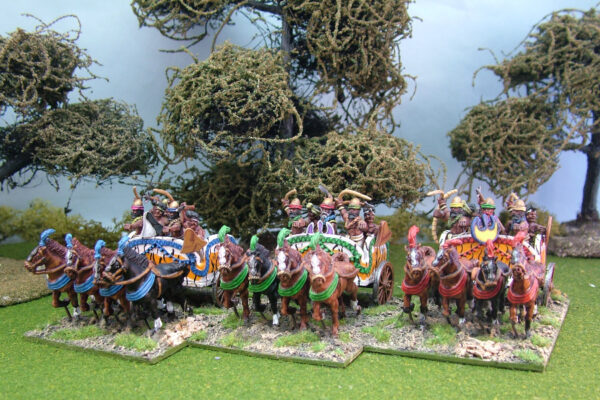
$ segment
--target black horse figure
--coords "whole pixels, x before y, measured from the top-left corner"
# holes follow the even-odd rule
[[[105,269],[103,277],[113,285],[126,285],[126,298],[134,304],[140,305],[149,310],[154,322],[153,334],[163,326],[158,311],[158,299],[163,298],[168,301],[173,301],[181,305],[182,310],[186,311],[186,299],[183,292],[182,282],[189,271],[189,264],[177,262],[158,264],[151,262],[143,255],[136,253],[133,249],[124,247],[128,238],[124,236],[119,243],[119,249]],[[120,281],[121,277],[125,280]]]
[[[253,295],[253,302],[255,310],[260,312],[266,320],[263,313],[267,306],[261,304],[261,295],[264,294],[268,297],[273,317],[272,323],[276,326],[279,325],[279,314],[277,305],[279,280],[277,277],[277,270],[271,261],[269,251],[262,245],[258,243],[258,238],[255,234],[251,239],[249,250],[246,253],[249,270],[249,290]]]
[[[494,253],[494,246],[492,241],[487,241],[486,248],[487,251],[479,268],[475,268],[472,273],[472,278],[474,282],[473,289],[473,296],[475,299],[475,309],[480,325],[482,321],[492,322],[494,326],[499,326],[498,314],[503,315],[505,305],[506,283],[505,278],[510,271],[509,266],[498,260]],[[490,302],[491,307],[484,319],[483,313],[488,301]]]

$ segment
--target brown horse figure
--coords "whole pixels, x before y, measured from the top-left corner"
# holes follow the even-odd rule
[[[87,302],[88,298],[92,295],[92,309],[97,320],[99,319],[96,309],[100,308],[104,301],[103,297],[99,294],[99,288],[94,282],[94,251],[88,248],[81,243],[69,233],[65,237],[67,252],[65,257],[66,261],[65,273],[74,281],[74,291],[79,294],[81,311],[89,311],[90,307]]]
[[[504,311],[506,287],[506,276],[509,272],[509,266],[498,260],[496,256],[493,241],[489,240],[486,243],[486,252],[481,263],[480,267],[474,268],[471,274],[472,280],[474,282],[473,291],[473,296],[475,300],[475,311],[481,327],[482,321],[492,322],[493,326],[499,326],[498,314],[502,315]],[[488,311],[486,317],[484,318],[483,312],[489,301],[492,309]]]
[[[430,273],[429,269],[436,256],[435,250],[428,246],[422,246],[416,242],[416,238],[419,228],[413,225],[408,232],[408,241],[409,245],[406,247],[407,255],[407,261],[404,267],[405,276],[402,282],[402,289],[404,293],[403,304],[402,310],[409,315],[410,320],[413,321],[413,317],[412,312],[415,306],[410,302],[413,295],[420,297],[420,310],[419,321],[422,326],[425,322],[425,316],[428,310],[428,301],[430,291],[434,297],[436,304],[440,305],[440,298],[438,290],[439,278],[437,275]]]
[[[349,294],[351,299],[351,305],[358,315],[361,310],[357,298],[358,287],[354,280],[358,273],[354,265],[348,260],[348,256],[342,253],[336,253],[333,257],[319,247],[319,242],[321,234],[317,233],[312,237],[310,246],[313,250],[309,251],[303,258],[301,265],[308,270],[310,282],[309,296],[312,300],[313,310],[313,318],[318,321],[322,321],[322,315],[320,309],[322,302],[330,307],[332,316],[332,335],[337,337],[339,324],[338,308],[342,316],[345,316],[345,306],[341,298],[343,293]]]
[[[47,286],[52,292],[52,304],[54,308],[64,307],[68,317],[71,319],[71,315],[67,307],[70,302],[74,308],[74,316],[78,316],[80,313],[77,295],[73,287],[73,282],[64,272],[66,265],[65,257],[67,252],[66,248],[48,237],[56,231],[53,229],[47,229],[41,233],[38,245],[31,251],[24,264],[25,268],[30,272],[37,275],[46,274]],[[60,300],[61,293],[67,293],[69,300]],[[38,269],[43,266],[43,269]]]
[[[103,279],[103,274],[107,265],[117,252],[105,247],[106,243],[102,240],[97,240],[94,250],[94,284],[98,286],[100,295],[104,298],[103,311],[103,321],[107,320],[113,312],[112,307],[113,302],[118,302],[126,316],[127,326],[129,330],[132,326],[131,304],[126,298],[126,287],[122,285],[112,285]],[[121,323],[116,314],[115,317],[116,321]]]
[[[307,306],[309,293],[310,283],[308,279],[308,271],[301,266],[302,257],[300,253],[289,245],[285,238],[291,231],[284,227],[278,234],[278,242],[279,248],[275,250],[275,258],[273,262],[277,269],[277,275],[279,279],[279,285],[278,292],[281,297],[281,315],[291,315],[295,328],[296,324],[295,316],[296,308],[288,306],[291,299],[299,305],[301,318],[300,330],[306,329],[309,318],[307,311]]]
[[[515,326],[518,322],[517,307],[522,307],[525,312],[525,337],[529,338],[531,322],[535,313],[537,294],[541,282],[543,285],[544,265],[531,259],[526,256],[522,243],[527,237],[527,232],[519,231],[513,240],[513,248],[511,260],[511,269],[513,280],[508,290],[508,300],[510,304],[510,318],[512,326],[513,335],[516,339],[518,336]]]
[[[227,234],[230,230],[230,227],[223,225],[219,232],[220,243],[215,245],[215,250],[217,253],[217,266],[220,276],[220,280],[219,284],[223,292],[223,305],[227,308],[233,308],[236,315],[240,317],[236,306],[232,300],[233,296],[237,294],[241,298],[243,309],[243,317],[246,322],[249,321],[250,315],[248,300],[249,294],[248,267],[246,264],[247,259],[243,248],[237,244],[233,243]]]
[[[480,261],[460,258],[452,240],[447,240],[439,251],[432,265],[431,271],[440,278],[439,291],[442,297],[443,314],[450,324],[450,300],[455,300],[457,307],[457,313],[459,317],[459,325],[462,326],[465,322],[465,304],[467,299],[471,297],[471,292],[472,284],[469,278],[471,270],[477,266]]]

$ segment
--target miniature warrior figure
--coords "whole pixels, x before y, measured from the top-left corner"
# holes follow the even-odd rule
[[[143,225],[143,218],[144,208],[142,200],[137,192],[137,189],[134,185],[133,189],[134,195],[134,199],[133,203],[131,207],[131,214],[132,222],[124,224],[124,230],[130,232],[135,232],[136,236],[141,233]]]
[[[368,229],[368,224],[360,215],[360,211],[362,207],[361,201],[356,196],[350,200],[346,210],[341,199],[336,199],[336,205],[344,221],[344,226],[348,234],[350,239],[354,241],[357,245],[362,246],[364,242],[364,234]]]
[[[519,231],[523,231],[528,233],[529,229],[529,225],[525,213],[526,209],[524,201],[518,198],[515,193],[511,193],[507,201],[508,210],[510,214],[511,218],[507,226],[506,231],[509,235],[515,236]]]
[[[374,222],[375,214],[375,210],[374,206],[366,202],[364,203],[363,209],[364,219],[367,225],[366,230],[363,232],[367,235],[377,236],[379,232],[380,226]]]
[[[448,210],[445,197],[441,195],[438,199],[438,207],[433,211],[433,216],[446,222],[449,233],[447,237],[449,239],[454,236],[469,232],[470,228],[472,211],[465,201],[458,196],[454,197],[450,204],[450,208]]]
[[[316,225],[320,219],[321,210],[320,207],[310,202],[306,204],[307,214],[307,220],[308,224],[312,223]]]
[[[325,233],[337,234],[337,225],[335,211],[335,203],[332,197],[328,196],[323,200],[320,206],[320,221],[325,229]],[[332,232],[329,232],[329,228],[328,230],[327,227],[331,227]]]
[[[303,233],[305,229],[307,224],[306,220],[302,216],[302,206],[300,201],[298,198],[294,198],[291,202],[285,198],[281,200],[288,217],[288,227],[293,235]]]
[[[529,206],[526,211],[526,219],[528,223],[528,230],[531,237],[535,236],[537,234],[541,234],[546,235],[546,227],[543,226],[537,223],[537,210],[534,206]]]
[[[200,217],[198,213],[192,210],[186,210],[184,214],[185,218],[183,220],[183,229],[191,229],[199,238],[205,239],[205,233],[204,229],[200,225]]]
[[[493,223],[494,220],[498,227],[498,233],[503,235],[506,231],[503,225],[500,221],[495,215],[495,210],[496,208],[494,200],[490,197],[484,198],[480,190],[481,189],[477,189],[478,197],[478,204],[479,202],[481,216],[489,216],[489,223]]]
[[[170,193],[164,190],[160,189],[154,189],[155,192],[165,195],[168,199],[168,206],[166,209],[167,224],[163,224],[163,233],[175,238],[182,237],[183,233],[183,227],[182,222],[180,217],[180,213],[185,207],[185,202],[180,206],[179,202],[176,201]]]

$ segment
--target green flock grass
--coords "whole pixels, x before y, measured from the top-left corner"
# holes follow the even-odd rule
[[[391,335],[389,331],[384,328],[380,326],[367,326],[369,327],[364,327],[362,328],[362,332],[367,333],[374,337],[378,342],[389,342]]]
[[[536,346],[541,347],[546,347],[550,345],[551,343],[551,339],[546,337],[541,336],[536,334],[531,337],[531,343]]]
[[[434,324],[431,328],[432,333],[434,334],[434,338],[428,338],[425,342],[425,346],[444,345],[450,345],[454,344],[456,340],[456,336],[457,332],[451,325],[447,324]]]
[[[205,307],[200,307],[196,308],[193,310],[194,314],[199,315],[201,314],[206,315],[219,315],[223,314],[227,312],[225,309],[212,306],[207,306]]]
[[[309,398],[314,399],[391,399],[406,396],[422,399],[477,399],[481,398],[526,399],[596,399],[600,397],[596,366],[600,364],[600,327],[597,322],[600,316],[600,260],[551,257],[551,261],[556,262],[555,285],[570,297],[571,305],[546,371],[539,373],[458,364],[395,356],[364,353],[346,369],[331,368],[259,358],[189,347],[155,365],[150,365],[89,353],[84,353],[28,341],[23,337],[24,333],[46,323],[51,318],[64,316],[64,309],[52,309],[50,297],[7,307],[0,307],[0,381],[2,385],[0,399],[79,398],[194,398],[200,395],[207,398],[230,399],[261,398],[275,393],[277,397],[293,399]],[[396,286],[401,283],[403,254],[400,246],[391,246],[391,257],[396,273]]]
[[[239,317],[234,313],[232,312],[225,317],[221,323],[222,324],[224,328],[231,329],[235,329],[242,326],[243,324],[243,319]]]
[[[120,334],[115,337],[114,344],[118,346],[121,346],[127,349],[139,351],[149,351],[154,349],[158,346],[157,342],[150,338],[143,336],[139,336],[135,334]]]
[[[327,346],[327,343],[320,341],[312,344],[311,349],[311,351],[316,352],[320,352],[324,350]]]
[[[106,334],[106,332],[95,325],[89,325],[78,328],[74,328],[62,329],[55,332],[50,336],[53,339],[68,341],[79,340],[95,337],[101,336]]]
[[[534,351],[530,349],[526,349],[522,350],[518,350],[513,353],[522,360],[529,363],[540,364],[544,363],[542,358],[539,354]]]
[[[191,335],[189,339],[192,341],[197,341],[201,342],[205,340],[207,338],[208,334],[206,331],[198,331]]]
[[[239,333],[234,331],[230,333],[221,339],[220,342],[221,345],[227,347],[233,347],[237,348],[242,349],[251,343],[251,341],[242,337]]]
[[[274,344],[275,347],[284,347],[289,346],[291,347],[298,346],[305,343],[310,343],[317,342],[320,340],[319,336],[315,333],[308,330],[304,330],[304,331],[297,333],[279,337]]]

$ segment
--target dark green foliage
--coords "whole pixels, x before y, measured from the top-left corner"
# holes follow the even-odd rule
[[[76,44],[79,34],[79,28],[63,34],[52,30],[50,25],[42,24],[33,33],[18,29],[7,37],[0,36],[0,116],[11,110],[14,114],[9,123],[0,127],[0,187],[25,186],[40,171],[46,172],[50,177],[67,176],[74,186],[82,179],[92,179],[99,183],[107,182],[114,178],[130,178],[136,174],[147,174],[157,163],[155,143],[153,136],[143,130],[143,123],[134,107],[109,99],[91,101],[84,97],[85,82],[96,77],[88,69],[94,62],[87,53]],[[81,102],[69,104],[68,97],[74,90],[78,90]],[[58,181],[51,178],[51,183],[58,187]],[[83,70],[89,76],[78,76]]]
[[[600,174],[600,164],[597,155],[600,150],[600,98],[598,91],[600,84],[600,17],[596,9],[585,11],[568,9],[555,12],[534,27],[515,53],[497,64],[481,67],[496,74],[503,82],[503,91],[497,99],[473,107],[454,130],[449,133],[453,157],[460,161],[469,176],[487,182],[494,193],[505,198],[513,191],[519,193],[534,193],[540,185],[547,181],[558,167],[558,156],[562,150],[581,150],[588,156],[588,168],[579,220],[599,220],[596,208]]]
[[[164,183],[181,199],[195,205],[208,227],[215,229],[224,223],[246,239],[258,229],[278,225],[283,216],[280,199],[286,192],[295,187],[303,201],[320,202],[319,184],[324,184],[335,194],[348,187],[373,197],[375,203],[406,207],[420,201],[431,177],[428,161],[410,144],[389,134],[396,126],[391,115],[407,88],[400,61],[398,42],[411,34],[411,21],[404,0],[352,1],[266,1],[196,0],[192,2],[135,0],[132,7],[141,25],[156,27],[164,36],[193,43],[205,38],[208,30],[215,29],[217,37],[225,25],[234,23],[236,13],[251,13],[253,23],[262,34],[260,48],[244,49],[227,43],[215,49],[207,60],[169,71],[169,84],[159,121],[162,125],[160,133],[167,145],[164,154],[170,154],[172,163],[184,161],[188,169],[176,178]]]
[[[9,236],[17,235],[25,240],[37,243],[40,235],[45,229],[52,228],[56,230],[52,237],[63,244],[65,234],[70,233],[81,242],[89,248],[93,248],[98,239],[104,239],[108,248],[116,248],[117,243],[120,238],[122,230],[122,221],[117,223],[111,228],[105,228],[100,222],[84,219],[80,214],[72,215],[65,215],[62,208],[51,206],[48,202],[38,199],[32,202],[26,210],[17,210],[7,207],[0,208],[0,210],[5,209],[14,217],[14,221],[10,226]]]

